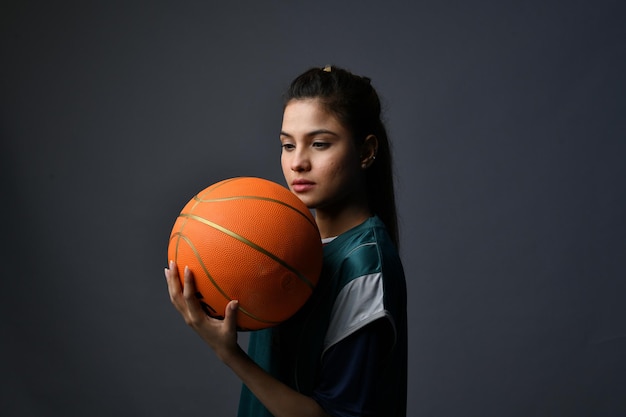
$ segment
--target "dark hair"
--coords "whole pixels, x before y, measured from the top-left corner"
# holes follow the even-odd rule
[[[398,246],[399,238],[394,186],[392,156],[386,129],[381,119],[381,104],[378,94],[372,86],[369,78],[356,75],[342,68],[328,66],[323,68],[312,68],[297,77],[291,84],[284,97],[285,107],[291,100],[313,98],[319,99],[328,112],[335,115],[352,134],[356,141],[364,141],[368,135],[375,135],[378,141],[378,148],[374,162],[366,171],[366,185],[370,208],[374,214],[378,215],[385,224],[394,243]]]

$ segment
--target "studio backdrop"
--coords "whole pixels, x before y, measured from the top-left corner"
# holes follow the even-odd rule
[[[4,416],[234,416],[241,384],[184,323],[170,303],[163,274],[170,230],[180,209],[197,191],[224,178],[257,175],[283,184],[279,161],[282,94],[292,78],[312,66],[338,65],[370,78],[382,97],[395,160],[402,254],[408,282],[409,342],[408,416],[613,417],[626,415],[626,188],[624,7],[621,1],[415,1],[245,1],[236,2],[98,1],[7,1],[0,8],[0,163],[3,207],[0,308],[0,413]]]

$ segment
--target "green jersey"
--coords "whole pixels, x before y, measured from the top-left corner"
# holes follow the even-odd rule
[[[248,353],[261,367],[294,389],[317,400],[329,414],[338,416],[361,415],[396,417],[406,415],[407,344],[406,304],[406,287],[403,269],[396,249],[387,233],[384,225],[378,217],[371,217],[363,223],[335,238],[324,246],[324,265],[318,286],[305,306],[289,320],[276,327],[251,333]],[[355,365],[352,360],[334,361],[332,371],[325,371],[324,362],[338,345],[350,346],[342,352],[350,352],[351,344],[369,343],[353,336],[381,326],[367,326],[374,323],[385,323],[386,348],[378,351],[375,369],[363,369],[363,363]],[[240,401],[239,417],[272,416],[244,385]],[[352,392],[359,391],[368,402],[368,412],[362,414],[354,410],[360,410],[354,395],[345,395],[345,385],[351,385]],[[331,379],[340,374],[341,383],[334,387]],[[321,383],[324,387],[323,395],[319,392]]]

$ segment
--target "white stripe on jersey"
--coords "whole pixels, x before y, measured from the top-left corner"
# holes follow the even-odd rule
[[[379,272],[362,276],[353,280],[344,287],[338,295],[333,306],[330,324],[325,337],[323,348],[323,354],[332,346],[366,325],[380,318],[388,317],[393,325],[393,320],[389,312],[385,309],[383,297],[384,292],[382,274]]]

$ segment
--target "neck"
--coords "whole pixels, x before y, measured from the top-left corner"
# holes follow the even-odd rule
[[[349,207],[343,207],[339,210],[335,210],[324,208],[319,208],[315,210],[316,218],[316,222],[322,238],[325,238],[337,236],[357,226],[367,220],[372,214],[367,204],[361,204]]]

